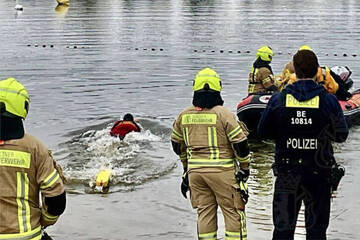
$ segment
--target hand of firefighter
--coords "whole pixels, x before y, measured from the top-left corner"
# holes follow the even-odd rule
[[[186,194],[189,189],[189,185],[188,174],[187,169],[184,169],[184,172],[182,176],[181,191],[182,195],[187,199],[187,195]]]
[[[54,240],[44,231],[42,232],[42,236],[41,240]]]
[[[237,168],[235,173],[235,177],[238,183],[242,182],[246,182],[248,179],[250,174],[250,170],[249,169]]]

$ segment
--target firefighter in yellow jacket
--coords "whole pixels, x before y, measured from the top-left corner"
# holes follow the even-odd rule
[[[193,208],[197,208],[198,216],[198,239],[217,240],[217,209],[219,205],[225,218],[225,240],[247,240],[245,213],[245,204],[247,200],[247,190],[246,181],[249,175],[249,167],[250,155],[245,131],[230,110],[224,107],[220,92],[222,88],[220,79],[217,73],[209,68],[205,68],[196,75],[193,86],[194,93],[193,100],[193,105],[183,110],[173,124],[171,139],[174,152],[179,155],[183,163],[184,172],[181,190],[186,199],[186,191],[190,188],[190,197]]]
[[[327,67],[318,67],[318,71],[316,75],[316,82],[323,85],[323,86],[327,91],[328,92],[332,94],[335,94],[339,88],[338,84],[331,75],[330,69]],[[287,84],[291,84],[295,82],[296,81],[296,77],[294,68],[293,63],[291,60],[290,62],[286,64],[281,74],[280,79],[277,84],[280,89],[283,89]],[[308,50],[313,51],[308,45],[303,45],[298,49],[299,51],[304,50]]]
[[[257,51],[256,55],[256,59],[252,66],[249,74],[248,85],[248,94],[251,94],[265,92],[273,92],[278,90],[275,84],[275,80],[272,69],[270,65],[272,58],[274,54],[272,50],[269,46],[261,46]]]
[[[37,240],[41,239],[41,228],[54,224],[65,209],[66,198],[59,166],[54,161],[50,152],[38,139],[24,132],[23,121],[27,116],[30,102],[28,93],[24,87],[14,78],[10,78],[5,80],[0,81],[0,183],[1,187],[0,196],[0,239],[15,240]],[[42,201],[40,206],[39,193],[41,193]]]

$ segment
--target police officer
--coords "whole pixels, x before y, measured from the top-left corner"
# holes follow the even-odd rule
[[[53,159],[50,152],[39,140],[32,136],[24,133],[23,121],[26,117],[28,113],[30,100],[26,90],[15,78],[10,78],[5,80],[0,81],[0,182],[1,186],[0,197],[0,239],[33,240],[37,240],[41,239],[41,228],[54,224],[65,209],[66,198],[62,180],[59,173],[60,169]],[[39,193],[41,193],[42,201],[40,206]]]
[[[273,168],[276,178],[273,203],[273,219],[275,228],[273,234],[273,239],[293,239],[298,214],[302,201],[305,205],[305,217],[306,239],[319,240],[326,239],[326,230],[329,223],[331,190],[337,184],[332,181],[332,177],[336,164],[333,154],[332,141],[341,142],[345,141],[348,135],[348,128],[341,109],[335,96],[329,93],[320,85],[315,82],[316,74],[319,66],[317,57],[312,50],[300,50],[293,57],[293,62],[297,79],[295,83],[289,85],[280,93],[274,94],[269,101],[268,105],[261,118],[258,128],[258,132],[261,137],[274,139],[276,144],[275,153],[275,161]]]
[[[277,91],[277,87],[275,85],[275,79],[270,64],[274,55],[272,49],[268,46],[261,46],[257,51],[256,55],[256,59],[252,66],[249,74],[248,85],[248,94],[251,94],[265,92],[272,92]]]
[[[225,240],[247,239],[245,219],[245,203],[247,199],[247,192],[246,181],[249,175],[249,167],[250,155],[245,130],[239,125],[234,114],[224,107],[220,93],[222,88],[220,79],[217,73],[209,68],[205,68],[196,75],[193,84],[193,105],[183,110],[174,123],[171,139],[174,152],[179,155],[184,167],[184,173],[182,185],[182,191],[184,198],[190,184],[190,197],[193,208],[197,208],[198,216],[198,239],[217,240],[217,209],[219,205],[225,218]],[[237,166],[236,174],[238,181],[235,177],[234,165]]]

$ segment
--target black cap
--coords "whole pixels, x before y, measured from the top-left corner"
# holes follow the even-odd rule
[[[134,118],[132,114],[128,113],[124,115],[123,120],[126,121],[134,121]]]

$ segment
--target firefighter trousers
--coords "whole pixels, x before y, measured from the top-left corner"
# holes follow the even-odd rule
[[[290,240],[294,239],[294,234],[298,215],[302,202],[304,202],[305,208],[305,217],[306,239],[309,240],[326,240],[326,230],[329,223],[330,211],[331,189],[329,182],[326,178],[313,174],[280,173],[277,177],[275,184],[275,187],[273,203],[273,219],[274,225],[273,240]]]
[[[197,208],[198,218],[197,224],[198,230],[198,239],[217,240],[217,209],[219,205],[224,216],[225,228],[225,240],[246,240],[247,238],[245,211],[245,207],[238,191],[237,193],[238,185],[235,180],[234,169],[218,172],[190,172],[189,175],[191,201],[193,208]]]

